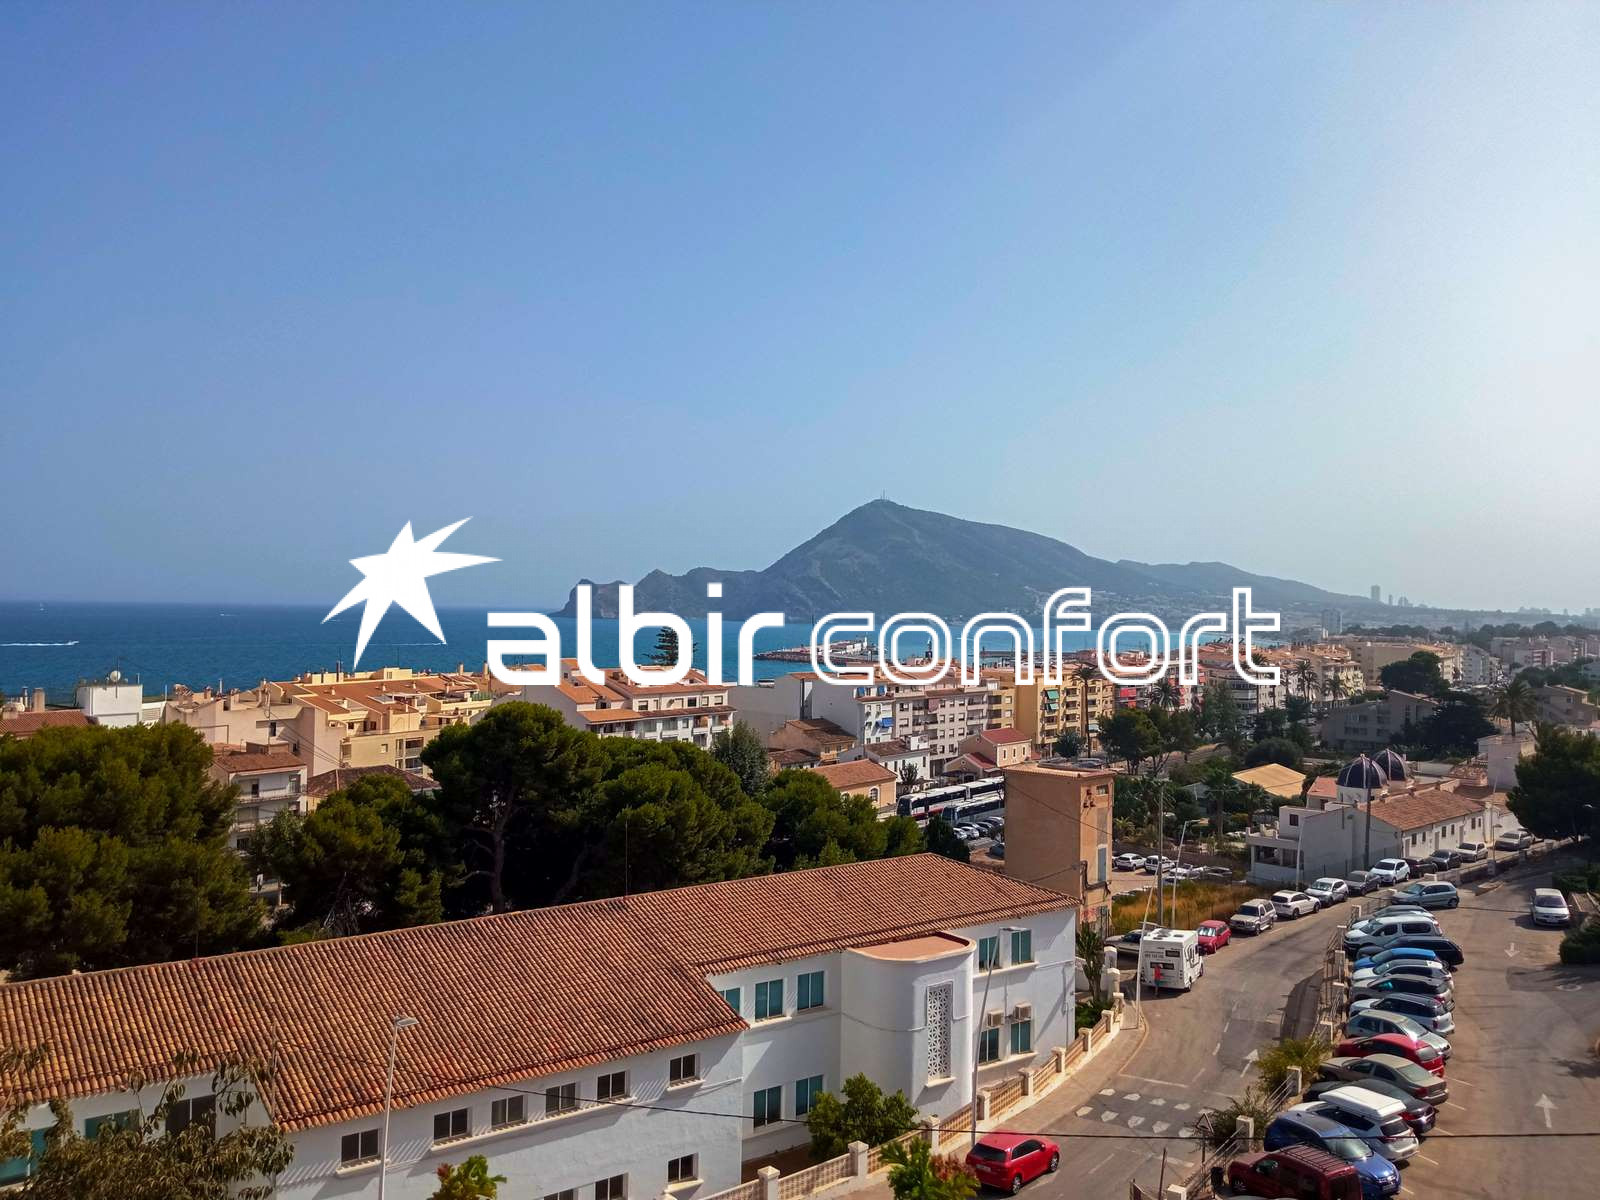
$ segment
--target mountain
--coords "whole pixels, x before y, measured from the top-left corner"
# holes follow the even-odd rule
[[[635,610],[669,611],[686,617],[703,616],[709,606],[734,619],[760,611],[781,611],[792,621],[810,621],[833,611],[860,610],[884,615],[902,611],[931,611],[947,618],[963,618],[982,611],[1015,611],[1036,616],[1049,594],[1066,585],[1094,588],[1093,611],[1099,616],[1131,608],[1186,616],[1226,600],[1232,586],[1253,586],[1257,609],[1306,612],[1329,606],[1370,608],[1365,598],[1337,595],[1300,582],[1253,575],[1223,563],[1149,564],[1095,558],[1060,540],[1000,525],[979,523],[879,500],[858,507],[763,570],[730,571],[701,567],[677,576],[653,570],[635,584]],[[596,585],[595,617],[615,617],[617,582]],[[704,587],[714,580],[725,584],[721,601],[708,603]],[[575,616],[575,591],[555,616]]]

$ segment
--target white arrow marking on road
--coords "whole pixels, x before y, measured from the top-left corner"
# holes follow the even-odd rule
[[[1258,1051],[1253,1049],[1246,1057],[1244,1062],[1244,1066],[1241,1071],[1241,1075],[1245,1074],[1257,1060],[1259,1056]]]
[[[1517,953],[1514,942],[1508,945],[1505,952],[1508,957],[1514,957]]]
[[[1535,1103],[1535,1107],[1543,1111],[1545,1125],[1547,1130],[1552,1127],[1552,1121],[1551,1114],[1555,1106],[1546,1094],[1541,1094],[1539,1100]]]

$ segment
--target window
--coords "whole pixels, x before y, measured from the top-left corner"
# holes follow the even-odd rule
[[[491,1105],[491,1124],[495,1129],[524,1123],[526,1119],[525,1096],[518,1095],[493,1101]]]
[[[1012,1055],[1032,1053],[1032,1022],[1031,1018],[1021,1020],[1015,1021],[1010,1025],[1010,1051]]]
[[[796,1081],[795,1090],[795,1116],[803,1116],[809,1113],[816,1099],[823,1091],[823,1076],[817,1075]]]
[[[736,1015],[741,1015],[741,989],[735,986],[734,988],[724,989],[721,993],[723,999]]]
[[[983,971],[998,965],[999,959],[999,939],[998,935],[980,938],[978,944],[978,968]]]
[[[44,1152],[47,1130],[39,1129],[31,1132],[30,1139],[31,1148],[30,1153],[9,1159],[0,1162],[0,1186],[21,1182],[32,1174]]]
[[[947,983],[929,988],[926,995],[927,1077],[929,1082],[950,1079],[952,1072],[951,1066],[952,1004],[953,986]]]
[[[594,1186],[595,1200],[625,1200],[626,1194],[626,1175],[618,1175],[596,1181]]]
[[[1097,847],[1097,874],[1096,881],[1102,883],[1108,878],[1108,863],[1109,847],[1103,844]]]
[[[669,1065],[669,1087],[690,1082],[698,1079],[698,1070],[697,1055],[689,1054],[671,1059]]]
[[[978,1062],[983,1063],[988,1063],[996,1061],[1000,1058],[1000,1031],[998,1027],[982,1029],[979,1036],[978,1055]]]
[[[1016,964],[1033,962],[1033,957],[1031,945],[1031,930],[1023,929],[1011,932],[1011,963]]]
[[[139,1119],[138,1110],[127,1110],[85,1120],[84,1137],[90,1140],[95,1139],[103,1127],[109,1127],[116,1130],[123,1130],[132,1127]]]
[[[776,1122],[781,1119],[781,1087],[774,1086],[754,1092],[753,1111],[753,1125],[757,1128]]]
[[[576,1083],[568,1082],[547,1088],[545,1092],[545,1107],[546,1117],[571,1111],[577,1108]]]
[[[438,1142],[465,1136],[470,1132],[469,1110],[463,1108],[434,1114],[433,1122],[433,1141]]]
[[[824,974],[821,970],[800,975],[797,982],[797,1011],[820,1007],[824,1004]]]
[[[619,1071],[600,1075],[597,1082],[596,1099],[602,1101],[614,1100],[628,1095],[626,1076],[626,1072]]]
[[[669,1160],[667,1171],[667,1180],[669,1184],[687,1182],[697,1180],[696,1156],[691,1154]]]
[[[181,1099],[170,1106],[166,1119],[166,1127],[169,1134],[178,1134],[195,1122],[199,1121],[209,1128],[214,1126],[215,1097],[210,1095]]]
[[[779,979],[756,984],[755,1017],[757,1021],[783,1016],[783,981]]]
[[[567,1189],[563,1191],[547,1194],[543,1198],[543,1200],[576,1200],[576,1193],[575,1189]]]
[[[251,782],[250,787],[250,795],[253,797],[259,797],[260,793],[260,782],[256,780]]]
[[[341,1138],[341,1165],[346,1166],[376,1160],[379,1156],[379,1131],[375,1128],[345,1135]]]

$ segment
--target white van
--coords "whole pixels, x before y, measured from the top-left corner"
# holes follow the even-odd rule
[[[1203,973],[1203,962],[1200,954],[1197,930],[1154,929],[1144,933],[1139,942],[1139,977],[1142,985],[1158,989],[1165,988],[1187,991]]]

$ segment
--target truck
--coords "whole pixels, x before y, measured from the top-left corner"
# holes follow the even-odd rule
[[[1199,947],[1198,932],[1193,930],[1155,929],[1145,933],[1139,941],[1139,979],[1141,985],[1157,989],[1166,988],[1187,991],[1203,973],[1204,967]]]

